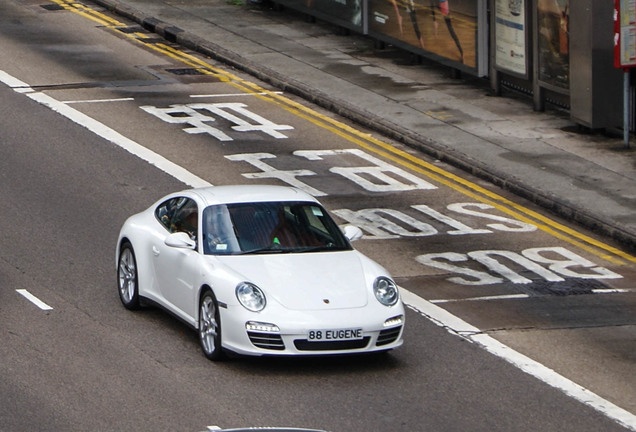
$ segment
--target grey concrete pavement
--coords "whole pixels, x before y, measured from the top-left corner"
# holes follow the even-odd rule
[[[336,28],[325,24],[308,22],[300,15],[287,11],[277,11],[267,5],[217,0],[93,0],[93,2],[133,20],[171,40],[247,72],[285,91],[296,94],[366,126],[475,174],[617,241],[636,251],[636,142],[626,149],[621,137],[580,133],[566,113],[555,110],[534,113],[531,99],[510,94],[505,97],[493,97],[484,79],[466,77],[459,79],[451,78],[448,71],[433,64],[409,65],[395,49],[375,50],[372,39],[357,35],[340,35]]]

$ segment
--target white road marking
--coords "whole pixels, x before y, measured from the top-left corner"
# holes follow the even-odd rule
[[[11,88],[18,93],[31,92],[34,90],[29,85],[18,79],[10,75],[5,72],[0,70],[0,79],[3,83]]]
[[[148,105],[139,107],[143,110],[169,123],[187,125],[182,131],[191,134],[202,134],[207,133],[221,141],[233,141],[233,138],[217,128],[212,127],[210,123],[216,122],[216,118],[222,118],[234,124],[230,129],[237,132],[262,132],[278,139],[284,139],[288,137],[278,131],[285,130],[293,130],[293,126],[277,124],[247,109],[247,104],[233,102],[229,103],[220,103],[173,104],[168,107],[159,107]]]
[[[277,91],[273,92],[269,92],[247,93],[239,93],[217,94],[211,94],[191,95],[188,97],[193,98],[206,98],[229,97],[234,97],[257,96],[266,96],[272,94],[282,95],[284,93],[281,91]]]
[[[430,303],[436,304],[457,302],[474,301],[504,300],[515,299],[525,299],[531,297],[527,294],[513,294],[509,295],[487,296],[466,298],[450,299],[440,299],[430,300],[429,299]]]
[[[98,103],[115,102],[134,101],[134,98],[117,98],[115,99],[100,99],[82,100],[62,101],[62,103],[67,104],[91,103]]]
[[[622,293],[626,293],[630,292],[630,290],[624,289],[593,289],[592,292],[596,294],[607,294]]]
[[[636,431],[636,416],[622,408],[604,399],[587,389],[577,384],[538,362],[512,349],[447,311],[406,290],[401,287],[401,294],[404,303],[414,310],[451,333],[477,344],[492,354],[503,359],[528,374],[561,391],[576,400],[594,409],[630,430]]]
[[[567,395],[589,406],[625,427],[636,432],[636,416],[617,406],[541,364],[506,346],[458,317],[422,298],[404,289],[401,289],[402,298],[405,304],[429,320],[455,334],[482,347],[487,351],[507,361],[516,367],[553,387],[562,391]],[[24,93],[29,97],[88,129],[177,178],[192,187],[209,185],[209,183],[190,173],[185,169],[167,160],[161,156],[124,137],[112,129],[55,99],[34,90],[27,84],[0,70],[0,81],[20,93]]]
[[[27,290],[23,289],[17,289],[16,291],[38,307],[39,308],[45,311],[52,310],[53,310],[53,308],[42,301],[32,294]]]
[[[483,296],[481,297],[459,298],[455,299],[438,299],[428,300],[430,303],[437,304],[457,302],[480,301],[501,300],[527,299],[533,297],[527,294],[511,294],[509,295]],[[611,294],[626,293],[630,290],[622,289],[592,289],[590,293],[597,294]]]
[[[105,139],[135,155],[191,187],[199,187],[210,186],[211,184],[158,154],[144,147],[100,122],[45,94],[34,90],[27,84],[1,70],[0,71],[0,81],[13,89],[17,92],[26,94],[31,99],[47,107]]]

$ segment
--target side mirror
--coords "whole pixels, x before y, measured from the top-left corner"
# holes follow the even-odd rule
[[[358,227],[353,225],[347,225],[343,228],[343,232],[346,238],[351,242],[353,242],[361,238],[362,238],[363,234],[362,230]]]
[[[164,242],[167,246],[177,248],[189,249],[193,249],[196,247],[196,243],[190,237],[187,233],[183,232],[177,232],[171,234],[166,238]]]

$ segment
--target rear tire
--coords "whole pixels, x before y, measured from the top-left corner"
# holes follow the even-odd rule
[[[199,323],[198,328],[200,344],[204,354],[209,360],[216,361],[224,359],[224,355],[221,343],[222,339],[221,334],[221,328],[220,315],[218,307],[218,303],[212,291],[208,289],[203,292],[200,303],[199,312]]]
[[[121,247],[119,256],[117,277],[118,275],[118,290],[121,302],[128,310],[136,310],[140,308],[140,304],[138,284],[138,273],[135,255],[132,245],[128,242],[124,242]]]

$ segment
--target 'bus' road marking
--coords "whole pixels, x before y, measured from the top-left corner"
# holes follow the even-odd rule
[[[29,290],[21,289],[17,289],[16,291],[38,307],[39,308],[44,311],[53,310],[53,308],[39,299],[28,291]]]
[[[447,329],[451,334],[455,334],[479,345],[489,352],[504,359],[518,368],[603,414],[632,431],[636,432],[636,416],[562,376],[543,365],[523,355],[485,334],[480,330],[441,308],[406,290],[401,289],[403,302],[426,318]],[[127,138],[98,121],[47,95],[35,91],[27,84],[0,70],[0,81],[20,93],[53,110],[128,151],[191,186],[211,185],[208,182],[192,174],[184,168],[171,162],[137,143]]]

